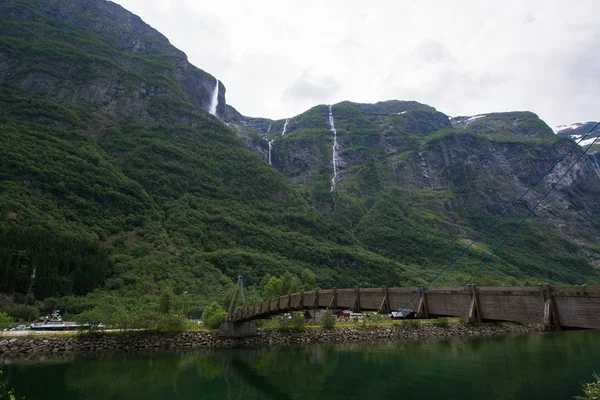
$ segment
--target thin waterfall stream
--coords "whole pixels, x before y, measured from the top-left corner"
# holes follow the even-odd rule
[[[334,120],[332,112],[332,105],[329,105],[329,120],[331,133],[332,131],[334,135],[334,141],[332,150],[332,154],[333,176],[331,182],[331,193],[335,189],[338,172],[338,151],[337,132],[335,127]]]
[[[282,136],[286,133],[287,127],[289,120],[290,119],[286,119],[286,121],[285,121],[281,135]]]
[[[210,106],[209,111],[209,113],[215,116],[217,116],[218,97],[219,91],[219,81],[217,78],[216,83],[216,84],[214,89]]]

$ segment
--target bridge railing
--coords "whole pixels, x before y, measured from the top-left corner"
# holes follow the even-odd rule
[[[428,288],[424,291],[420,287],[328,289],[321,289],[300,292],[268,299],[248,307],[248,313],[243,308],[232,314],[231,321],[239,321],[266,318],[275,314],[293,311],[313,309],[348,309],[356,311],[374,311],[387,313],[402,307],[413,309],[417,313],[417,317],[435,317],[439,316],[468,317],[472,322],[487,320],[542,323],[549,328],[557,328],[565,326],[600,329],[600,287],[575,286],[571,287],[553,287],[546,284],[535,287],[480,287],[473,285],[462,287],[440,287]]]

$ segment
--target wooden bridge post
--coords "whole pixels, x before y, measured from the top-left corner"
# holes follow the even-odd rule
[[[236,284],[232,297],[228,311],[227,317],[226,319],[227,321],[231,321],[233,319],[234,315],[234,308],[236,304],[238,295],[239,293],[240,285],[240,281],[241,277],[238,277],[238,281]]]
[[[544,330],[548,331],[553,330],[560,330],[560,322],[558,317],[558,313],[556,307],[553,297],[550,285],[548,284],[542,284],[544,285],[539,285],[542,292],[542,296],[544,305],[544,318],[543,322],[544,326]]]
[[[243,298],[244,304],[244,308],[246,315],[247,318],[249,314],[249,312],[246,289],[243,279],[242,280],[240,275],[240,279],[241,293]]]
[[[300,309],[304,308],[304,303],[303,299],[304,295],[304,291],[302,290],[300,293],[298,301],[296,305],[297,310],[298,309]]]
[[[380,312],[384,311],[386,313],[388,313],[390,311],[389,304],[387,288],[385,285],[382,289],[383,295],[383,299],[380,307],[378,312],[382,313]]]
[[[469,323],[481,323],[482,319],[482,315],[479,303],[478,295],[476,285],[472,284],[468,285],[471,298],[468,317]]]
[[[355,298],[353,304],[351,308],[354,312],[360,312],[361,307],[360,304],[360,290],[357,286],[355,289]]]
[[[337,309],[337,288],[333,288],[333,300],[332,298],[333,304],[333,309]]]
[[[316,320],[316,310],[318,309],[319,305],[319,289],[315,289],[314,292],[314,296],[312,305],[313,311],[313,320]]]
[[[426,290],[424,286],[423,287],[419,292],[419,303],[417,311],[417,317],[421,317],[428,318],[429,316],[428,312],[427,299],[425,291]]]
[[[325,309],[337,309],[337,289],[335,288],[333,288],[331,302],[330,300],[329,306]]]

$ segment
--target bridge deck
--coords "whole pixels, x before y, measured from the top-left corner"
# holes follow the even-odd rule
[[[422,289],[417,287],[393,288],[364,288],[316,290],[296,293],[266,300],[255,305],[249,306],[247,316],[244,310],[239,310],[228,317],[232,322],[259,319],[279,313],[310,309],[350,309],[356,311],[370,311],[387,312],[404,307],[414,309],[418,317],[434,316],[467,317],[473,321],[489,320],[544,324],[548,328],[570,327],[600,329],[600,287],[552,287],[548,285],[541,285],[537,287],[478,287],[472,285],[465,287],[430,288],[415,296]]]

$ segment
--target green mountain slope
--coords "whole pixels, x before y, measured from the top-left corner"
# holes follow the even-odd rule
[[[217,118],[207,113],[217,79],[188,63],[186,55],[171,46],[165,37],[119,6],[103,0],[69,1],[63,0],[5,1],[0,4],[0,185],[0,292],[24,294],[31,292],[36,299],[61,298],[58,303],[65,312],[79,312],[99,302],[117,302],[132,307],[155,307],[161,295],[187,293],[187,302],[201,307],[226,295],[235,276],[242,273],[259,292],[268,276],[291,273],[296,282],[311,281],[311,271],[321,287],[420,285],[428,280],[569,147],[571,139],[554,137],[532,113],[491,114],[474,120],[449,118],[432,107],[414,102],[390,101],[370,105],[346,102],[332,106],[340,149],[339,176],[335,190],[331,192],[333,136],[328,121],[328,106],[319,105],[287,121],[245,117],[226,104],[224,84],[218,84]],[[598,184],[589,165],[584,162],[490,265],[478,282],[543,281],[580,284],[598,277]],[[440,283],[462,283],[534,202],[532,195],[480,244],[474,247]],[[272,166],[268,165],[268,138],[272,141]],[[550,184],[550,180],[535,192],[540,195]]]
[[[0,5],[0,13],[10,18],[2,20],[2,59],[14,68],[3,70],[1,91],[0,134],[0,291],[26,293],[30,286],[36,298],[82,294],[98,289],[91,299],[119,295],[133,302],[155,302],[163,292],[190,293],[189,301],[200,305],[222,296],[238,273],[259,287],[266,274],[280,275],[288,271],[299,277],[308,269],[314,272],[321,287],[394,285],[416,281],[416,275],[399,262],[370,252],[345,228],[316,210],[288,184],[287,178],[244,148],[244,142],[224,124],[206,112],[204,98],[187,95],[203,88],[212,77],[186,63],[185,56],[171,47],[158,33],[135,27],[127,31],[119,22],[137,18],[110,2],[29,2],[8,1]],[[74,304],[65,311],[81,311]],[[90,18],[100,21],[87,28]]]
[[[254,126],[258,133],[272,139],[272,164],[302,189],[320,210],[348,228],[361,243],[374,252],[417,268],[442,266],[452,258],[553,165],[573,144],[572,140],[555,136],[549,127],[534,114],[525,112],[501,113],[451,119],[431,107],[412,102],[391,101],[374,104],[339,103],[332,107],[339,146],[339,182],[331,193],[333,133],[330,129],[327,106],[318,106],[290,120],[291,131],[283,136],[266,135],[263,125]],[[550,281],[581,284],[597,276],[599,249],[597,245],[599,212],[597,198],[600,186],[589,159],[584,158],[519,231],[486,267],[480,281]],[[582,151],[578,148],[546,179],[521,202],[443,277],[440,283],[464,283],[470,273],[474,271],[579,155]]]

